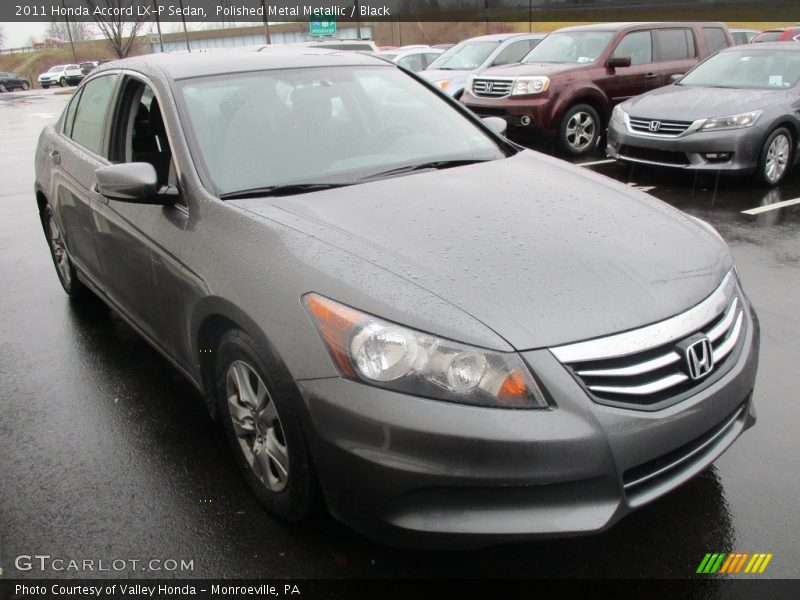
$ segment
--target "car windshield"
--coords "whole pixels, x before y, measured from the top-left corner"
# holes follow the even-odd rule
[[[220,196],[258,189],[314,184],[347,185],[416,168],[444,168],[438,165],[499,159],[507,156],[496,141],[433,91],[394,67],[351,67],[286,69],[198,78],[179,82],[183,103],[210,185]]]
[[[500,42],[496,41],[487,40],[485,41],[471,41],[463,42],[449,49],[434,60],[426,69],[430,70],[442,69],[447,70],[474,70],[481,66],[498,46]]]
[[[718,87],[748,89],[785,89],[793,87],[800,77],[800,51],[784,50],[766,50],[745,48],[723,52],[715,55],[702,63],[680,80],[679,85],[686,86]]]
[[[522,63],[591,63],[598,59],[612,38],[615,33],[608,31],[578,31],[572,32],[552,33],[541,41],[530,53],[524,57]]]
[[[62,65],[57,65],[59,66],[55,66],[51,67],[48,72],[57,72],[63,70],[65,67]]]

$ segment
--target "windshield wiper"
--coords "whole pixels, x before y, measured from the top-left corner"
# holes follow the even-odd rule
[[[360,179],[363,182],[417,171],[430,170],[434,169],[439,170],[478,163],[487,162],[494,159],[459,159],[457,160],[442,160],[425,162],[394,168],[369,175]]]
[[[223,200],[238,199],[242,199],[256,197],[281,196],[299,194],[347,186],[353,183],[296,183],[294,184],[286,184],[253,188],[220,194],[219,198]]]

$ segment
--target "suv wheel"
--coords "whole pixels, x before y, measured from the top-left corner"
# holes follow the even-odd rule
[[[570,108],[564,115],[560,124],[558,134],[558,140],[560,148],[571,156],[582,156],[594,150],[597,145],[601,127],[599,116],[594,108],[586,104],[579,104]]]
[[[21,85],[21,89],[24,91],[26,91],[28,90],[30,86],[28,82],[27,81],[23,81]]]
[[[65,87],[66,85],[66,80],[63,76],[59,81],[59,85],[62,87]]]
[[[301,399],[293,382],[282,375],[270,359],[270,354],[248,335],[238,330],[231,330],[222,337],[217,350],[216,379],[216,395],[217,407],[225,432],[243,476],[258,499],[269,511],[287,521],[298,522],[310,516],[316,507],[317,487],[309,452],[300,421],[299,410]]]
[[[770,186],[775,186],[782,182],[790,170],[794,162],[794,141],[791,132],[785,128],[779,127],[768,136],[761,151],[757,175],[761,183]]]
[[[55,268],[60,282],[65,292],[73,299],[83,295],[85,287],[78,279],[73,265],[70,259],[59,228],[51,208],[46,206],[42,215],[45,234],[48,243]]]

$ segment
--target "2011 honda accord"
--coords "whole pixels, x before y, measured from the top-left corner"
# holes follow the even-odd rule
[[[699,65],[674,84],[636,97],[615,107],[609,127],[607,153],[621,161],[700,171],[715,171],[732,174],[755,174],[759,182],[771,186],[781,183],[795,164],[800,122],[800,44],[768,43],[733,47],[720,52]]]
[[[336,517],[374,538],[411,546],[477,546],[500,540],[598,531],[689,479],[712,463],[755,419],[751,400],[757,366],[758,326],[726,245],[711,227],[625,185],[511,144],[501,134],[431,85],[381,59],[357,54],[306,50],[285,53],[156,55],[102,65],[82,84],[56,124],[43,130],[36,156],[36,199],[58,276],[67,294],[78,299],[90,290],[114,308],[203,392],[210,410],[222,422],[243,475],[265,507],[286,520],[303,520],[321,499]]]

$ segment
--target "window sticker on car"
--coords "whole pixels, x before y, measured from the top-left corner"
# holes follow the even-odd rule
[[[578,57],[577,62],[580,63],[589,63],[593,62],[593,59],[594,58],[581,56],[582,57]]]
[[[770,87],[783,87],[783,79],[782,75],[770,75],[768,83]]]

